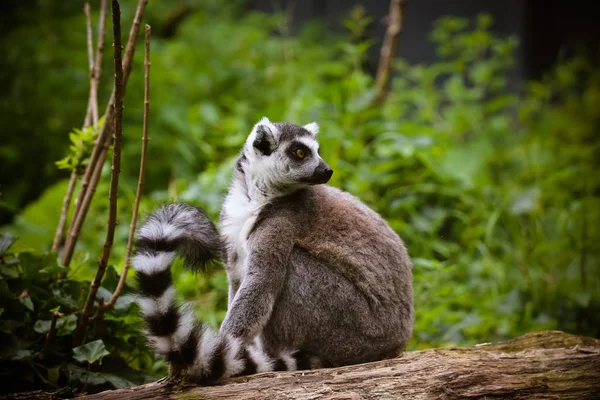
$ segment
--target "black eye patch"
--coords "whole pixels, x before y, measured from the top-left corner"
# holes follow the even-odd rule
[[[294,142],[288,147],[286,152],[291,159],[295,161],[300,161],[304,160],[308,158],[312,155],[312,152],[307,146],[300,142]],[[297,154],[302,154],[302,157],[301,157]]]

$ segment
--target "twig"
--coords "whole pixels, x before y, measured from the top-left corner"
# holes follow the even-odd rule
[[[65,277],[73,277],[82,266],[86,264],[89,259],[89,254],[85,254],[85,255],[82,260],[79,261],[79,262],[74,268],[70,269],[68,273]]]
[[[51,325],[49,330],[46,336],[45,345],[39,357],[40,360],[44,360],[46,357],[48,346],[53,343],[56,336],[56,327],[58,319],[64,315],[58,312],[54,312],[52,315]]]
[[[110,134],[112,131],[112,125],[113,111],[112,107],[115,98],[114,89],[105,111],[105,121],[99,133],[93,150],[90,156],[89,162],[83,175],[81,189],[77,201],[72,223],[67,236],[61,263],[64,267],[70,264],[79,235],[97,185],[91,185],[92,178],[99,162],[104,162],[105,154],[101,161],[101,155],[105,152],[104,148],[110,140]],[[144,11],[149,0],[139,0],[133,22],[130,31],[123,64],[123,91],[125,91],[129,75],[131,71],[132,67],[136,41]]]
[[[67,191],[64,197],[60,216],[51,250],[53,252],[58,252],[62,239],[68,211],[72,198],[77,178],[76,168],[74,168],[70,177]],[[86,34],[88,58],[90,76],[93,76],[94,67],[93,52],[93,43],[90,12],[90,5],[86,2],[84,6],[84,12],[86,16]],[[91,112],[91,103],[93,88],[90,84],[90,91],[88,97],[88,102],[86,114],[84,119],[83,128],[84,128],[90,125]]]
[[[69,181],[68,187],[64,197],[60,216],[52,246],[51,251],[57,253],[59,249],[62,240],[68,212],[77,180],[77,173],[75,167],[71,173]]]
[[[98,303],[98,310],[95,316],[90,318],[90,320],[95,322],[94,338],[103,338],[105,333],[104,316],[106,309],[105,304],[103,299],[101,298]]]
[[[37,369],[35,366],[34,362],[30,361],[28,363],[36,375],[41,381],[44,385],[46,385],[50,386],[54,388],[58,388],[60,387],[56,384],[47,380]]]
[[[46,346],[50,345],[53,342],[56,335],[56,327],[58,319],[58,318],[62,316],[62,314],[58,312],[54,312],[52,316],[52,319],[50,328],[48,333],[46,337],[46,343],[45,341]]]
[[[584,188],[584,193],[583,197],[581,201],[581,212],[582,216],[581,229],[581,245],[580,268],[580,276],[581,286],[585,289],[587,282],[587,273],[586,269],[587,257],[587,243],[588,231],[587,216],[586,197],[590,195],[588,188],[588,181],[585,176],[583,184]]]
[[[114,125],[113,156],[109,195],[109,212],[106,237],[101,256],[98,261],[98,265],[96,275],[90,287],[86,301],[81,314],[77,337],[81,339],[85,336],[85,332],[94,302],[95,297],[99,288],[107,266],[114,238],[114,234],[117,221],[117,197],[121,158],[122,130],[123,98],[123,79],[122,56],[120,15],[120,8],[118,0],[112,0],[112,11],[114,42],[114,88],[115,100],[113,105]]]
[[[91,75],[91,88],[90,92],[91,100],[92,120],[95,131],[98,129],[98,91],[99,83],[102,67],[102,58],[104,46],[104,42],[106,19],[106,9],[107,5],[106,0],[102,0],[100,12],[98,34],[98,42],[95,55],[94,68]]]
[[[106,0],[102,0],[99,21],[99,31],[95,59],[92,58],[93,48],[93,44],[89,3],[85,3],[84,10],[86,17],[86,24],[88,60],[90,71],[90,89],[88,99],[88,104],[83,126],[85,128],[90,125],[90,118],[95,129],[98,130],[98,115],[97,94],[101,72],[106,20]],[[75,168],[71,174],[67,191],[64,197],[60,216],[51,251],[58,252],[62,240],[68,212],[77,180],[78,176]]]
[[[91,125],[90,121],[94,113],[93,100],[93,93],[94,71],[95,67],[94,66],[93,38],[91,25],[90,6],[87,1],[84,6],[84,10],[86,17],[86,29],[87,45],[88,59],[90,79],[90,89],[88,101],[88,108],[85,119],[84,123],[84,127]],[[96,120],[97,118],[97,106],[96,108]]]
[[[382,104],[386,97],[388,92],[387,88],[389,80],[391,66],[395,53],[397,41],[403,29],[403,21],[405,0],[390,0],[390,9],[388,17],[388,25],[382,46],[376,77],[376,91],[375,104]]]
[[[98,159],[91,176],[89,184],[88,190],[85,194],[82,205],[82,211],[86,211],[83,217],[84,219],[88,210],[100,180],[103,167],[107,157],[108,151],[110,147],[110,142],[111,136],[107,136],[105,141],[101,146],[101,151],[99,155]],[[113,124],[112,121],[107,121],[106,118],[104,124],[109,124],[112,128]],[[80,221],[83,223],[83,220]]]
[[[138,181],[136,195],[132,214],[125,260],[124,268],[117,286],[110,299],[102,308],[107,310],[113,307],[121,293],[124,287],[130,264],[130,259],[135,231],[140,200],[144,183],[144,174],[147,154],[148,136],[148,123],[150,99],[149,85],[150,67],[150,48],[151,26],[146,24],[145,29],[145,75],[144,106],[143,127],[142,148]]]

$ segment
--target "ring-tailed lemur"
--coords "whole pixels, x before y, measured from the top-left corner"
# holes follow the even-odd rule
[[[401,353],[411,336],[413,323],[413,299],[411,263],[403,242],[381,217],[353,196],[325,184],[333,172],[318,154],[317,123],[301,126],[285,123],[272,123],[264,117],[252,130],[237,160],[233,180],[221,213],[221,238],[212,223],[202,210],[185,204],[167,204],[150,216],[137,233],[137,250],[132,262],[139,282],[139,304],[146,320],[149,341],[158,353],[166,358],[174,370],[198,382],[213,383],[228,377],[265,371],[302,369],[360,363],[394,357]],[[225,263],[229,282],[229,308],[219,331],[213,331],[196,320],[191,310],[176,305],[170,267],[176,255],[181,255],[188,266],[197,268],[218,257],[220,252]]]

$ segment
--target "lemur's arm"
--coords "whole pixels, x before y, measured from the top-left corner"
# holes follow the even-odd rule
[[[285,282],[287,271],[287,265],[293,246],[293,229],[288,218],[272,217],[261,221],[249,237],[247,245],[249,252],[246,262],[246,275],[229,308],[221,329],[221,333],[229,334],[250,342],[263,328],[269,319],[275,302]]]

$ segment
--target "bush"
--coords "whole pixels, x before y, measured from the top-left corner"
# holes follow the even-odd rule
[[[114,310],[102,318],[97,317],[88,328],[87,343],[77,343],[74,336],[81,307],[90,282],[72,279],[71,272],[57,265],[55,254],[41,254],[28,251],[11,252],[10,248],[16,238],[9,235],[0,235],[0,314],[2,318],[0,325],[0,369],[3,383],[1,393],[39,389],[50,390],[65,386],[64,392],[95,391],[133,386],[158,377],[165,373],[164,362],[155,360],[145,343],[145,338],[140,329],[143,322],[130,294],[122,295],[117,301]],[[108,301],[118,281],[118,276],[114,268],[110,268],[96,299]],[[67,278],[58,279],[59,273],[67,273]]]

